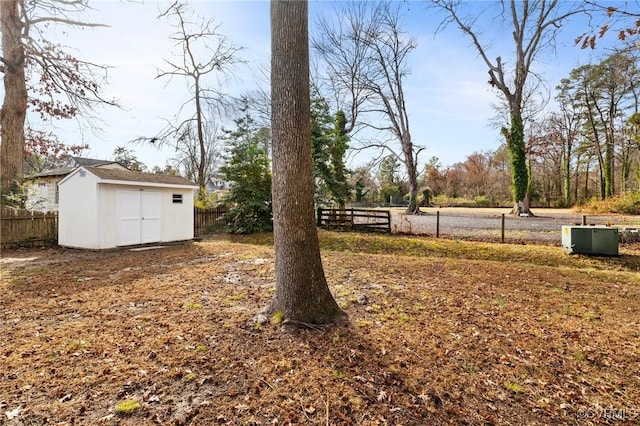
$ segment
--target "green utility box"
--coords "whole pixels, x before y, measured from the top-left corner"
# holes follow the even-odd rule
[[[618,256],[618,241],[619,243],[618,229],[606,226],[562,226],[562,245],[565,251],[571,254],[581,254],[607,256]]]

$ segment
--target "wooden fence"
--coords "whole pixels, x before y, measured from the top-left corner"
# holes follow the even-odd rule
[[[352,209],[354,208],[344,209],[329,209],[317,208],[317,225],[324,228],[357,230],[369,232],[382,232],[391,233],[391,216],[390,211],[385,210]]]
[[[58,221],[58,212],[40,212],[9,208],[2,208],[0,215],[0,244],[2,249],[13,247],[28,246],[41,246],[57,243]],[[224,207],[206,209],[194,208],[194,236],[200,236],[221,230],[225,223],[223,216],[227,211]]]
[[[194,207],[194,236],[198,237],[210,233],[221,230],[226,223],[224,218],[224,214],[227,213],[227,209],[223,207],[206,208],[206,209]]]
[[[0,244],[3,249],[11,247],[24,246],[43,246],[49,244],[54,244],[57,242],[58,220],[58,216],[57,212],[39,212],[10,208],[1,208],[0,215]]]

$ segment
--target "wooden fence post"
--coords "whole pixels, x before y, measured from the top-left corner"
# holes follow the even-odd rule
[[[389,210],[387,210],[387,217],[388,223],[387,232],[390,233],[391,233],[391,211]]]
[[[505,241],[505,215],[506,214],[502,213],[501,220],[501,243],[504,243]]]
[[[436,213],[436,237],[439,238],[440,234],[440,213],[439,209]]]

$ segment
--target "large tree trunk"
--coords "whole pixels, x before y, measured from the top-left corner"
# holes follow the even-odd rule
[[[329,291],[321,262],[318,238],[314,215],[310,119],[308,28],[308,1],[285,1],[271,0],[272,67],[271,74],[272,98],[273,215],[274,221],[276,290],[272,302],[264,312],[269,315],[278,312],[283,312],[285,322],[296,325],[331,323],[344,315]]]
[[[5,96],[0,117],[1,132],[0,161],[0,189],[2,197],[0,202],[4,204],[5,200],[4,196],[17,191],[22,183],[23,175],[24,129],[28,98],[25,79],[25,54],[21,39],[22,24],[19,14],[19,0],[1,0],[0,5],[0,13],[4,64],[3,62]]]

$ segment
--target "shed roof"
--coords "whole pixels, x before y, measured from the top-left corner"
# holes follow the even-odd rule
[[[82,167],[99,178],[106,181],[123,181],[143,183],[189,186],[195,186],[195,184],[188,179],[180,176],[161,174],[137,172],[128,170],[109,169],[97,167]]]

